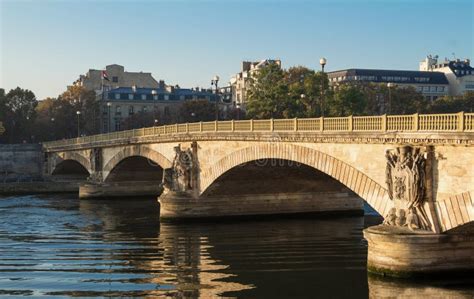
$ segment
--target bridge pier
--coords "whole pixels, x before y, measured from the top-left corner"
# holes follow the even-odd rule
[[[359,215],[363,215],[363,200],[351,192],[332,191],[316,193],[287,193],[265,194],[253,194],[214,196],[201,196],[196,198],[191,195],[181,192],[170,191],[168,190],[161,195],[158,200],[160,204],[160,218],[165,219],[183,219],[238,216],[265,215],[308,213],[339,213]]]
[[[79,189],[79,199],[106,198],[119,198],[121,197],[131,199],[129,198],[146,197],[153,198],[162,193],[162,187],[155,181],[132,181],[128,182],[102,183],[97,183],[89,182],[80,184]]]
[[[467,272],[474,272],[474,236],[472,232],[452,233],[447,233],[439,234],[427,231],[412,231],[407,228],[394,227],[382,225],[367,228],[364,231],[364,236],[368,243],[368,254],[367,263],[368,271],[374,273],[386,276],[403,277],[423,277],[429,275],[444,274],[442,273],[461,274]]]

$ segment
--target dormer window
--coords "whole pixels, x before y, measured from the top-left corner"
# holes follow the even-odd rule
[[[142,100],[146,100],[146,94],[142,94],[141,97]]]
[[[134,99],[134,95],[133,94],[129,94],[128,97],[129,100],[133,100]]]
[[[119,93],[115,93],[114,96],[116,100],[119,100],[120,98],[120,94]]]

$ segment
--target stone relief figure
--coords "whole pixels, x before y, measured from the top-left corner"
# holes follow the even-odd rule
[[[100,148],[93,148],[90,152],[89,160],[93,170],[91,174],[88,178],[88,181],[93,182],[101,182],[102,180],[102,149]]]
[[[395,205],[395,224],[393,224],[393,219],[383,222],[388,225],[406,226],[412,229],[430,229],[430,223],[423,207],[425,199],[425,160],[424,155],[419,148],[415,148],[410,146],[403,146],[393,150],[388,150],[386,153],[387,164],[386,169],[386,182],[390,199],[394,201]],[[393,218],[393,211],[391,210],[385,218]]]
[[[181,150],[181,145],[179,145],[174,148],[175,152],[175,156],[172,164],[172,168],[165,171],[163,178],[163,185],[164,187],[174,191],[187,191],[193,189],[192,179],[193,173],[193,168],[195,165],[192,149]]]

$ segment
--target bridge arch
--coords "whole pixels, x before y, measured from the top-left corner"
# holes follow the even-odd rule
[[[381,215],[385,216],[391,207],[391,200],[389,199],[387,190],[365,174],[354,167],[321,151],[297,145],[277,143],[267,144],[247,147],[231,153],[212,165],[204,169],[201,174],[201,188],[200,193],[202,194],[221,176],[228,171],[239,165],[253,161],[265,159],[278,159],[292,161],[309,166],[326,174],[343,184],[363,199]]]
[[[78,153],[74,152],[63,152],[61,153],[55,153],[52,158],[53,162],[53,164],[51,170],[51,174],[55,174],[59,169],[61,167],[66,163],[73,161],[81,165],[89,174],[92,172],[92,168],[90,160]]]
[[[127,159],[134,157],[140,157],[145,158],[164,169],[171,168],[172,166],[172,162],[168,160],[165,156],[158,152],[148,147],[144,146],[129,146],[131,147],[126,147],[117,153],[107,162],[102,171],[104,176],[103,178],[105,182],[111,173],[119,164]]]

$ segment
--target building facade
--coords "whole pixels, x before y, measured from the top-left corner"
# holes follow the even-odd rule
[[[133,86],[134,87],[121,87],[107,91],[101,105],[102,125],[101,123],[102,132],[110,132],[122,130],[122,124],[123,120],[140,112],[149,112],[153,113],[156,124],[160,124],[169,123],[169,121],[176,118],[179,108],[185,101],[194,100],[207,100],[215,103],[218,97],[211,90],[203,89],[187,89],[168,86],[165,88],[141,88]]]
[[[101,94],[103,90],[109,90],[120,87],[130,87],[135,86],[141,88],[157,88],[164,84],[163,80],[159,82],[153,78],[152,74],[147,72],[131,72],[125,71],[124,66],[116,64],[106,66],[105,70],[100,70],[91,69],[84,75],[82,75],[72,84],[81,86],[88,90],[94,90],[97,94]],[[107,76],[108,80],[103,78],[103,71]]]
[[[440,97],[448,94],[449,87],[449,83],[444,73],[440,72],[420,71],[392,70],[364,69],[347,69],[327,73],[328,78],[331,86],[337,86],[337,84],[349,82],[369,82],[385,84],[392,83],[399,87],[408,86],[412,86],[426,98],[429,100],[434,100]]]
[[[245,110],[245,104],[247,100],[246,95],[247,90],[250,86],[250,78],[263,67],[271,63],[275,63],[281,67],[281,60],[267,59],[255,62],[243,61],[241,65],[241,72],[238,73],[231,78],[230,83],[232,90],[232,101],[233,105],[241,107]]]
[[[421,62],[419,67],[420,71],[439,72],[444,73],[449,83],[449,95],[453,96],[457,96],[462,95],[466,92],[470,91],[474,91],[474,68],[470,64],[470,60],[466,59],[462,61],[460,59],[450,60],[446,59],[442,62],[438,62],[438,56],[429,55]]]

